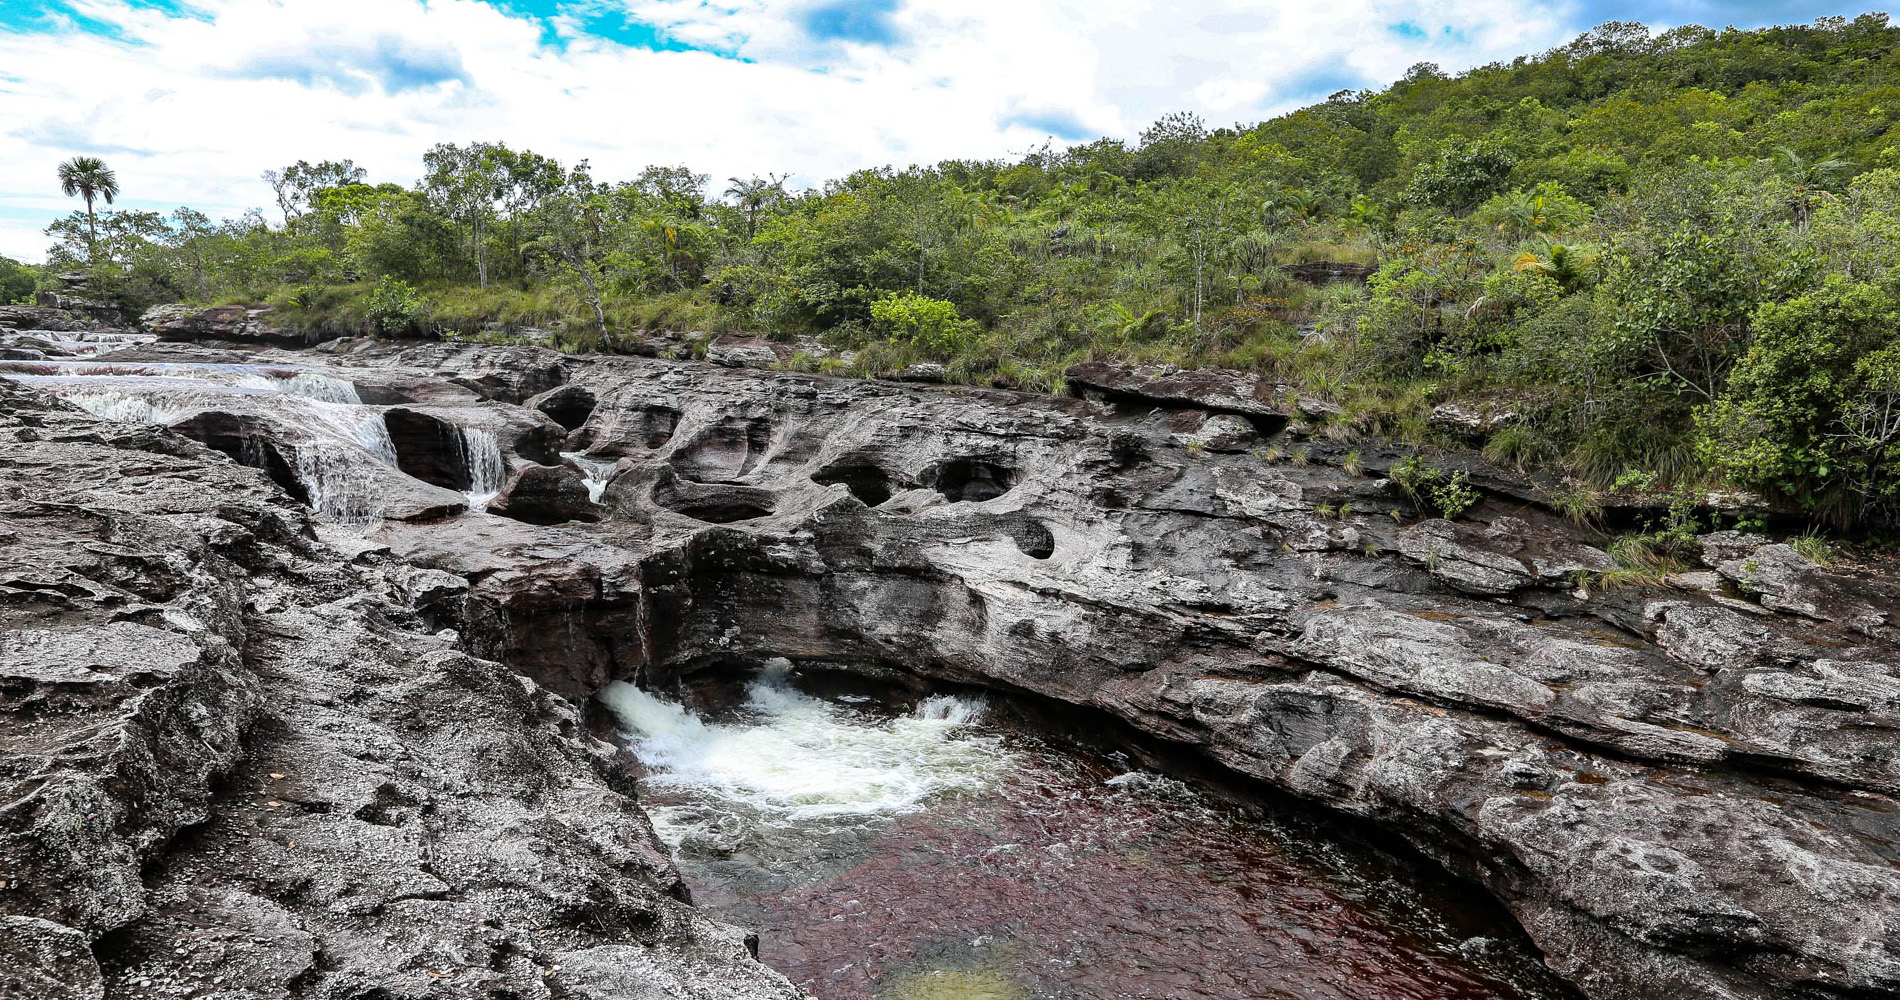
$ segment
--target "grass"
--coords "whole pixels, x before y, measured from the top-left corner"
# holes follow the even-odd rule
[[[1788,544],[1797,553],[1810,562],[1820,566],[1826,566],[1836,561],[1838,556],[1830,542],[1814,530],[1810,530],[1789,540]]]

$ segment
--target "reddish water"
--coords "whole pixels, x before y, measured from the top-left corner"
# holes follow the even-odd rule
[[[989,730],[1018,760],[991,791],[935,800],[921,813],[857,820],[731,826],[720,844],[689,841],[679,859],[697,901],[715,915],[760,933],[760,957],[824,1000],[939,998],[1106,1000],[1117,998],[1357,1000],[1506,1000],[1573,996],[1541,967],[1527,943],[1470,889],[1422,875],[1373,850],[1346,846],[1309,824],[1258,816],[1244,818],[1179,784],[1130,770],[1119,762]],[[644,801],[734,816],[732,805],[705,790],[652,788]]]

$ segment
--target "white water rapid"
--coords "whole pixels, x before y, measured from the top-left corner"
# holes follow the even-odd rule
[[[999,738],[972,728],[986,710],[981,700],[952,696],[933,696],[908,715],[886,720],[792,690],[781,669],[768,671],[750,683],[740,719],[709,723],[681,707],[621,681],[610,685],[598,696],[635,744],[636,754],[651,771],[642,783],[683,801],[649,806],[657,830],[670,846],[732,846],[761,830],[832,829],[909,813],[945,796],[986,791],[1013,766],[1013,755]]]

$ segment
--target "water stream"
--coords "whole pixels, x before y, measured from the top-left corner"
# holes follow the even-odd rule
[[[562,452],[561,456],[573,463],[583,473],[583,480],[591,503],[600,504],[606,488],[609,484],[617,468],[618,461],[591,458],[580,452]]]
[[[1107,1000],[1113,998],[1360,1000],[1552,1000],[1573,995],[1544,970],[1526,941],[1478,893],[1300,820],[1233,806],[1108,753],[1078,749],[989,721],[980,699],[939,696],[895,717],[800,693],[780,669],[751,681],[741,706],[711,720],[623,683],[601,693],[644,768],[641,798],[703,907],[760,934],[760,957],[824,1000]]]

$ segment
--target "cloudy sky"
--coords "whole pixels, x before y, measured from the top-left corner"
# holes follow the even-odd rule
[[[124,207],[165,211],[186,203],[221,218],[273,203],[260,171],[300,159],[352,158],[378,181],[413,182],[424,150],[440,141],[500,140],[569,161],[589,157],[603,179],[627,178],[647,163],[685,163],[715,176],[789,171],[799,187],[866,165],[1012,155],[1045,141],[1134,136],[1162,113],[1190,109],[1216,125],[1258,120],[1342,89],[1385,85],[1422,60],[1453,70],[1550,47],[1608,19],[1752,26],[1878,9],[1879,0],[1845,4],[1815,0],[1542,0],[633,0],[0,0],[0,255],[41,260],[47,223],[76,206],[57,191],[55,164],[76,153],[102,156],[118,173]]]

